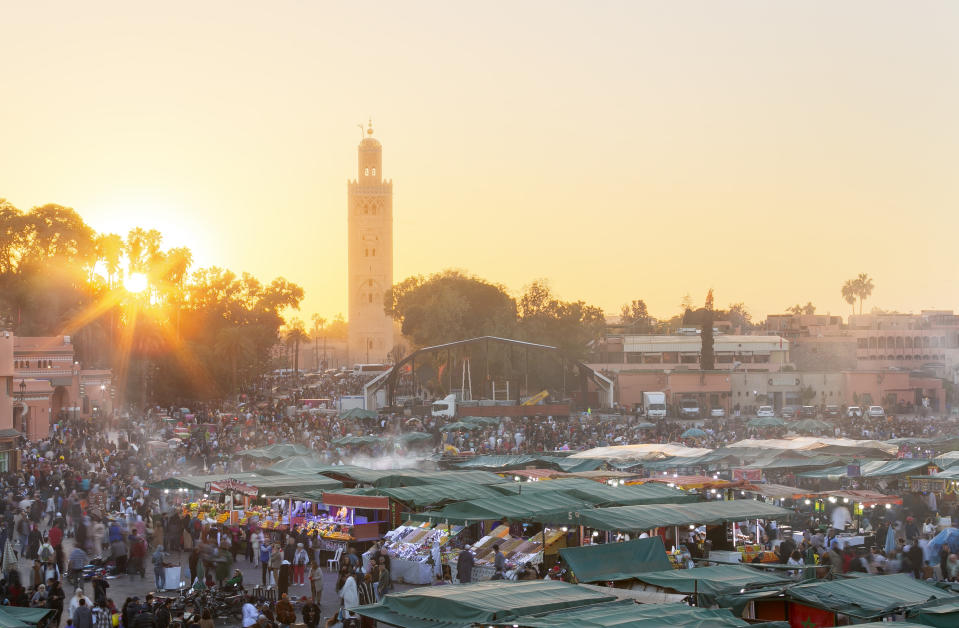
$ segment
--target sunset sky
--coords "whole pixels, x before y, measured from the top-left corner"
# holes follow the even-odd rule
[[[959,2],[530,2],[134,2],[124,1],[6,3],[0,11],[3,53],[0,59],[0,194],[22,209],[49,202],[73,206],[97,230],[124,233],[133,226],[160,229],[169,245],[188,245],[199,263],[249,271],[264,280],[281,275],[304,286],[307,295],[301,315],[346,313],[346,181],[355,174],[359,125],[370,116],[384,149],[384,172],[394,181],[395,279],[450,268],[464,269],[518,292],[533,279],[546,277],[562,298],[587,300],[613,313],[629,299],[645,298],[653,315],[671,316],[687,292],[700,304],[712,286],[719,306],[743,300],[757,318],[810,299],[822,312],[849,313],[839,291],[844,280],[867,271],[877,284],[869,306],[910,311],[959,307],[955,275],[959,193]]]

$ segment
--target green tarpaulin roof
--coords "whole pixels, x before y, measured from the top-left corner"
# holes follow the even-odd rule
[[[757,418],[754,418],[747,421],[747,427],[752,428],[759,428],[782,427],[786,426],[786,421],[777,417],[761,417]]]
[[[54,609],[17,607],[13,606],[0,606],[0,628],[31,628],[48,616],[54,612]]]
[[[569,566],[577,581],[585,583],[613,581],[633,578],[640,573],[672,569],[672,566],[666,554],[664,545],[661,537],[656,536],[646,539],[639,539],[626,542],[559,549],[559,553]]]
[[[570,496],[598,505],[609,506],[621,506],[645,504],[698,502],[700,497],[658,482],[648,482],[641,485],[621,486],[611,486],[605,483],[591,482],[594,486],[564,490]]]
[[[932,626],[935,628],[954,628],[959,625],[959,601],[954,602],[950,602],[939,605],[922,608],[912,612],[910,616],[921,624],[927,626]]]
[[[792,511],[754,500],[735,500],[680,504],[656,504],[593,509],[579,512],[578,523],[595,529],[614,531],[643,531],[662,526],[675,526],[693,524],[714,524],[758,518],[781,518],[790,516]]]
[[[585,458],[573,458],[554,456],[515,455],[481,455],[466,461],[458,463],[454,466],[463,469],[481,469],[500,472],[516,469],[535,468],[547,468],[567,472],[590,471],[602,468],[604,460]]]
[[[432,484],[393,488],[372,488],[368,494],[389,496],[399,502],[415,508],[422,508],[441,505],[450,502],[501,497],[500,493],[491,486],[466,482],[444,482]]]
[[[263,475],[317,474],[328,466],[320,462],[313,456],[297,456],[281,460],[264,469],[259,469],[257,473]]]
[[[416,471],[412,472],[408,471],[394,471],[377,479],[371,483],[375,486],[386,488],[423,485],[455,481],[486,485],[503,483],[503,478],[495,474],[484,471],[438,471],[428,472]]]
[[[354,608],[355,612],[378,621],[403,628],[421,628],[428,626],[435,628],[469,626],[475,623],[509,622],[519,616],[533,615],[605,602],[614,601],[615,597],[564,582],[548,580],[520,581],[497,580],[462,585],[414,588],[405,592],[386,595],[380,603]]]
[[[293,491],[334,490],[343,487],[341,482],[319,475],[297,474],[293,475],[277,474],[263,475],[253,472],[240,473],[184,476],[177,476],[151,483],[150,488],[173,489],[186,488],[192,490],[201,491],[205,490],[206,484],[211,482],[234,479],[256,487],[260,492],[269,495],[276,495]]]
[[[915,579],[906,574],[868,576],[830,581],[822,581],[796,585],[788,588],[786,592],[787,597],[809,605],[842,613],[864,619],[873,619],[921,605],[933,600],[951,598],[959,598],[956,594]]]
[[[687,594],[696,593],[714,596],[724,592],[760,586],[767,586],[794,581],[785,573],[769,573],[743,565],[717,565],[708,567],[699,567],[691,569],[674,569],[640,574],[634,577],[645,583]]]
[[[540,616],[522,616],[506,622],[492,622],[493,626],[528,628],[659,628],[663,626],[669,626],[673,628],[710,628],[741,627],[750,626],[747,622],[734,616],[727,609],[708,609],[691,607],[683,604],[637,604],[629,600],[591,605],[581,608],[554,612]]]
[[[299,444],[288,444],[277,444],[238,452],[236,455],[277,460],[297,456],[310,455],[314,453],[311,449]]]
[[[527,481],[511,482],[495,485],[497,490],[505,494],[528,494],[546,492],[580,490],[589,491],[600,484],[596,481],[584,478],[572,477],[552,480],[544,480],[532,482]],[[511,477],[507,475],[507,480]]]
[[[860,466],[860,477],[882,477],[898,475],[908,473],[932,464],[932,461],[923,459],[902,459],[889,461],[875,460],[862,462]],[[808,478],[822,478],[835,479],[847,476],[848,468],[846,464],[829,468],[797,474],[797,477]]]
[[[464,524],[479,521],[495,520],[503,518],[513,521],[531,521],[543,523],[550,523],[568,520],[571,513],[592,508],[589,503],[571,497],[561,492],[541,492],[468,501],[449,504],[441,510],[415,514],[410,518],[417,520],[437,521]]]

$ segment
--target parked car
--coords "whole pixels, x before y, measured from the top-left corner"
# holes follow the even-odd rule
[[[690,399],[681,400],[679,410],[680,414],[680,418],[687,419],[695,419],[700,418],[700,409],[697,401]]]
[[[800,408],[799,415],[802,418],[817,418],[818,414],[817,408],[815,406],[805,405]]]
[[[882,406],[873,405],[868,408],[868,416],[871,418],[885,418],[885,412]]]
[[[774,417],[775,413],[773,407],[766,405],[761,405],[758,410],[756,416],[760,418],[769,417]]]
[[[710,417],[715,418],[724,418],[726,415],[725,409],[720,407],[710,409]]]
[[[848,406],[846,413],[847,418],[861,418],[863,415],[863,411],[861,407],[857,406]]]
[[[781,418],[788,419],[795,418],[798,412],[797,407],[789,405],[791,406],[784,406],[781,411]]]
[[[841,412],[839,406],[835,405],[828,405],[824,408],[823,415],[826,418],[838,418],[841,416]]]

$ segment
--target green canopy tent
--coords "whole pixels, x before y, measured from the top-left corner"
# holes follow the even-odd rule
[[[428,441],[433,439],[433,435],[423,432],[406,432],[394,437],[393,440],[402,444],[407,445],[415,442]]]
[[[910,617],[925,626],[931,626],[935,628],[954,628],[959,625],[959,601],[953,601],[933,606],[923,607],[915,610],[910,613]],[[898,622],[896,628],[899,628],[900,624]]]
[[[682,504],[655,504],[592,509],[578,512],[577,524],[600,530],[628,532],[638,532],[650,530],[657,527],[678,526],[693,524],[715,524],[759,518],[786,519],[792,515],[792,511],[755,500],[739,499],[740,500],[703,502]]]
[[[601,484],[593,480],[575,477],[546,480],[532,482],[523,480],[522,476],[510,476],[507,473],[506,477],[521,478],[521,480],[494,485],[495,489],[505,494],[514,494],[521,493],[526,494],[561,491],[566,492],[578,490],[588,493],[595,490],[601,490]]]
[[[697,428],[689,428],[682,433],[680,437],[683,438],[705,438],[707,435],[707,433],[701,429]]]
[[[614,543],[559,549],[560,555],[566,562],[577,581],[582,583],[603,582],[631,579],[642,573],[672,569],[661,537],[656,536],[646,539],[639,539],[621,543]]]
[[[572,473],[583,471],[592,471],[602,468],[606,462],[600,459],[562,457],[558,456],[509,455],[481,455],[453,465],[461,469],[482,469],[497,472],[502,472],[517,469],[540,468]]]
[[[287,458],[273,464],[266,468],[257,470],[257,473],[261,475],[279,475],[302,474],[313,475],[318,474],[320,470],[325,469],[327,465],[322,464],[315,456],[296,456],[295,457]]]
[[[274,460],[279,460],[295,456],[302,456],[315,454],[312,450],[300,444],[295,444],[286,443],[282,444],[276,444],[263,447],[246,450],[239,452],[234,455]]]
[[[862,462],[859,466],[859,477],[868,478],[887,477],[906,474],[934,464],[931,460],[919,459],[898,459],[896,460],[872,460]],[[835,480],[847,477],[848,469],[847,464],[834,467],[796,474],[800,478],[814,478]]]
[[[593,482],[594,487],[565,489],[565,493],[573,497],[584,500],[599,506],[622,506],[648,504],[679,503],[699,502],[700,497],[658,482],[648,482],[641,485],[629,486],[611,486],[605,483]]]
[[[684,604],[637,604],[629,600],[596,604],[574,609],[557,611],[542,615],[521,616],[506,622],[490,622],[490,626],[506,628],[660,628],[667,625],[673,628],[737,628],[749,626],[747,622],[736,617],[726,609],[710,609],[690,607]]]
[[[441,506],[448,503],[469,500],[501,497],[500,493],[487,485],[464,482],[451,481],[438,483],[404,487],[388,488],[372,488],[368,494],[387,496],[403,504],[416,509]]]
[[[384,488],[433,484],[454,481],[467,482],[486,485],[503,483],[503,478],[495,474],[482,471],[429,471],[395,470],[382,475],[370,483],[375,486]]]
[[[692,569],[671,569],[637,574],[634,577],[643,583],[684,594],[697,594],[700,602],[708,605],[714,603],[718,595],[729,592],[752,588],[792,583],[793,579],[786,573],[770,573],[743,565],[717,565],[708,567],[699,567]]]
[[[786,598],[810,606],[844,614],[859,619],[876,619],[923,606],[934,600],[951,599],[959,601],[959,595],[901,573],[888,575],[865,575],[860,577],[838,580],[813,582],[791,586],[785,590]]]
[[[351,610],[365,617],[400,628],[454,628],[496,622],[512,623],[519,616],[536,615],[567,609],[614,601],[614,596],[564,582],[548,580],[522,581],[497,580],[453,586],[419,587],[404,592],[386,595],[378,604],[357,607]]]
[[[589,503],[569,496],[561,492],[546,492],[542,493],[524,493],[516,495],[452,503],[439,510],[415,514],[410,517],[414,520],[436,522],[446,522],[465,525],[481,521],[488,521],[504,519],[511,521],[523,521],[543,523],[557,523],[569,520],[573,513],[591,508]]]
[[[54,613],[54,609],[40,608],[33,608],[10,606],[0,606],[0,628],[33,628],[49,617]]]

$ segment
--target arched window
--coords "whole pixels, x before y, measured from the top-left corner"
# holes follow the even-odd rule
[[[372,172],[372,176],[376,176],[376,168],[374,167],[371,172]]]
[[[868,340],[868,346],[871,350],[872,349],[876,348],[876,337],[870,337]]]
[[[370,293],[368,295],[368,300],[371,305],[373,302],[373,295],[374,294]]]
[[[364,255],[365,257],[369,257],[369,249],[365,249],[365,253]]]
[[[375,257],[376,252],[374,247],[372,250],[371,256]]]
[[[365,177],[370,175],[370,171],[369,168],[366,168],[364,172]]]

